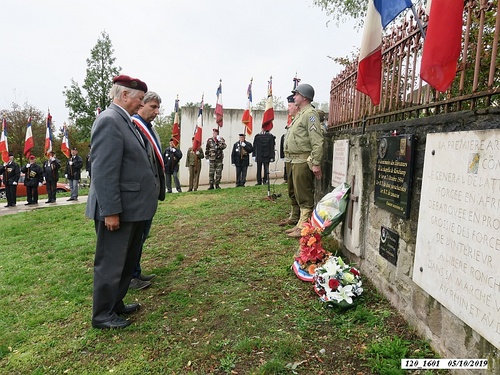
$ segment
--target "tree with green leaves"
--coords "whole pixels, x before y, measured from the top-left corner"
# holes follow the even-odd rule
[[[121,67],[115,66],[116,57],[113,57],[114,50],[109,35],[103,30],[95,46],[91,49],[90,57],[86,61],[87,65],[86,76],[82,87],[72,78],[70,87],[65,86],[63,93],[66,97],[65,104],[69,111],[69,116],[76,128],[75,135],[79,141],[88,141],[90,138],[91,127],[95,119],[97,107],[103,110],[112,102],[109,94],[112,84],[112,78],[120,74]]]
[[[17,162],[24,164],[26,160],[24,153],[24,148],[26,132],[29,117],[31,116],[31,123],[32,133],[34,140],[34,147],[31,153],[39,157],[43,156],[44,152],[46,125],[45,121],[47,117],[39,110],[26,102],[22,106],[16,103],[11,103],[11,108],[2,111],[2,117],[5,118],[7,125],[7,132],[9,151],[12,151]]]

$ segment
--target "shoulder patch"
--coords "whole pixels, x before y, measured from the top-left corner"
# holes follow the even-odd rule
[[[316,118],[315,116],[310,116],[309,119],[310,122],[315,122]]]

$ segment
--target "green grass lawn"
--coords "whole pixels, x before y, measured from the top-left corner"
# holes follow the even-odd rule
[[[259,186],[167,195],[167,199],[160,203],[143,255],[142,266],[145,272],[158,274],[147,290],[128,292],[125,302],[139,301],[143,308],[132,316],[133,324],[124,330],[103,331],[90,328],[95,237],[93,223],[84,217],[84,204],[51,207],[0,217],[2,239],[0,249],[0,374],[343,374],[406,374],[400,367],[400,358],[436,357],[426,342],[418,338],[384,298],[364,279],[365,294],[362,302],[355,308],[342,312],[324,308],[310,285],[297,279],[289,269],[299,241],[287,237],[276,223],[288,215],[285,185],[272,186],[272,192],[283,195],[274,201],[267,200],[267,187]],[[325,239],[325,247],[334,252],[333,241]]]

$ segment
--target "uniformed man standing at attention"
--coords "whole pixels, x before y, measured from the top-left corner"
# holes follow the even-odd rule
[[[321,167],[321,163],[323,155],[323,141],[324,139],[318,113],[311,103],[314,97],[314,90],[312,86],[308,84],[300,84],[293,91],[295,104],[298,106],[299,111],[290,126],[284,145],[284,152],[289,155],[290,159],[291,174],[289,176],[292,180],[295,198],[300,208],[300,218],[297,224],[288,236],[295,238],[300,238],[303,224],[310,219],[314,206],[314,192],[315,188],[314,179],[321,179],[322,174]]]

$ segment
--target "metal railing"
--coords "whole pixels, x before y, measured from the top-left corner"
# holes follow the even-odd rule
[[[347,129],[421,117],[444,113],[500,106],[500,58],[498,48],[500,24],[500,1],[466,1],[464,5],[464,17],[461,55],[457,63],[457,72],[450,89],[443,93],[438,92],[420,79],[419,73],[424,39],[412,14],[393,28],[390,34],[384,37],[382,49],[382,86],[381,101],[379,105],[373,107],[369,97],[356,90],[357,70],[357,62],[347,66],[343,72],[333,79],[331,84],[328,126],[332,129]],[[427,26],[428,17],[422,7],[416,10],[425,30]]]

